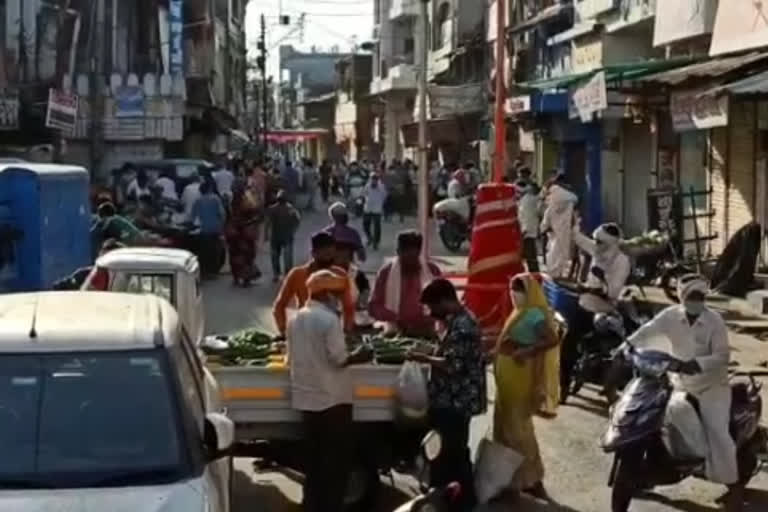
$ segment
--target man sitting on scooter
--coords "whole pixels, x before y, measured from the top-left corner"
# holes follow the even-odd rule
[[[743,503],[743,487],[738,484],[739,479],[736,447],[729,430],[732,395],[728,377],[730,354],[726,324],[721,316],[706,306],[705,298],[709,290],[707,282],[699,275],[691,274],[679,279],[678,294],[681,304],[668,307],[634,333],[626,342],[636,347],[640,347],[663,335],[670,342],[672,355],[684,362],[681,373],[674,383],[677,388],[698,398],[701,418],[708,442],[708,454],[706,463],[707,477],[710,481],[728,485],[727,508],[728,512],[741,511]]]

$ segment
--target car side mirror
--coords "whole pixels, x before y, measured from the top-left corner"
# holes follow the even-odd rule
[[[204,441],[211,461],[227,456],[234,443],[235,437],[235,427],[233,422],[226,415],[219,413],[208,413],[205,418],[204,433]]]

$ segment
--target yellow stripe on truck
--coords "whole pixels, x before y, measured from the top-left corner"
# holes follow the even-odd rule
[[[394,388],[384,387],[360,386],[355,389],[355,394],[357,398],[366,399],[389,399],[395,397]]]
[[[221,390],[221,396],[223,400],[278,400],[286,398],[286,394],[283,389],[275,388],[231,388]]]

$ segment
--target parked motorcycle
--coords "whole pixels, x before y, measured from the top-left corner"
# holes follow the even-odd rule
[[[457,199],[446,199],[435,204],[433,208],[433,213],[438,225],[438,230],[441,240],[446,248],[453,252],[458,252],[465,241],[469,240],[471,236],[472,226],[473,220],[474,200],[472,196],[467,196]]]
[[[422,455],[419,461],[421,468],[418,474],[418,478],[421,494],[397,508],[394,512],[440,512],[448,510],[461,494],[461,486],[457,483],[453,483],[441,489],[429,488],[425,481],[429,464],[438,458],[442,449],[442,437],[435,431],[431,431],[425,436],[421,446]]]
[[[612,409],[608,427],[601,439],[601,447],[608,453],[615,453],[608,484],[612,487],[611,512],[627,512],[635,493],[659,485],[673,485],[690,476],[704,478],[704,466],[706,454],[706,436],[699,417],[697,399],[691,395],[673,390],[667,372],[678,372],[683,363],[666,353],[653,350],[641,350],[627,345],[616,355],[629,360],[637,376],[626,388],[621,398]],[[756,382],[752,374],[747,374],[748,382],[732,382],[733,402],[731,408],[730,431],[736,443],[740,482],[746,486],[762,464],[768,461],[768,432],[760,423],[762,411],[761,385]]]

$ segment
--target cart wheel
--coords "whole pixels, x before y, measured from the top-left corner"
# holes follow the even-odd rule
[[[349,475],[348,483],[344,502],[345,506],[346,512],[369,512],[374,509],[381,486],[381,480],[377,469],[375,465],[358,462],[353,467]]]

